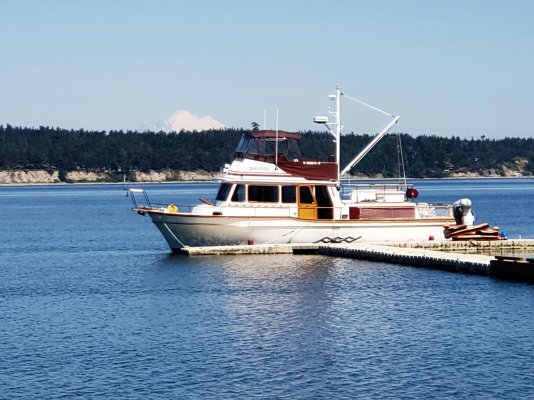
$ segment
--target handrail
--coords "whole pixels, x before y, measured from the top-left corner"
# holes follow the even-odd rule
[[[398,183],[361,183],[349,184],[345,183],[341,185],[341,195],[342,199],[346,200],[353,192],[364,193],[364,190],[370,190],[376,192],[377,195],[382,195],[387,194],[404,192],[408,189],[411,189],[415,186],[412,184],[405,184],[400,182]]]
[[[253,208],[242,205],[230,205],[216,206],[176,204],[179,214],[188,214],[192,213],[194,208],[199,207],[210,210],[207,214],[198,213],[200,215],[214,215],[250,217],[262,216],[285,217],[294,217],[298,215],[299,210],[303,209],[296,204],[288,205],[275,204],[269,205],[256,204]],[[450,205],[434,205],[426,203],[420,203],[415,206],[417,213],[421,219],[426,219],[448,217],[452,217],[452,209]],[[344,218],[342,217],[343,211],[347,212],[352,207],[362,207],[366,208],[370,204],[360,203],[356,203],[352,205],[348,204],[341,206],[321,206],[306,208],[319,211],[324,210],[332,210],[332,215],[336,218],[323,218],[327,220],[333,219],[335,220],[344,219],[348,219],[348,215]],[[160,203],[151,203],[150,207],[134,207],[166,213],[168,212],[168,204]],[[377,202],[373,208],[389,208],[388,203]],[[265,210],[269,210],[272,212],[267,215]],[[390,208],[399,208],[395,205]],[[242,211],[241,215],[238,211]]]
[[[139,208],[143,207],[148,208],[153,208],[153,206],[150,201],[147,193],[144,189],[136,188],[129,188],[128,191],[129,196],[131,199],[134,208]],[[140,195],[141,193],[143,196],[143,198],[145,202],[145,206],[138,206],[136,195],[136,194]]]
[[[341,186],[360,187],[380,186],[389,187],[414,187],[414,184],[405,184],[404,182],[392,183],[386,183],[388,182],[380,183],[343,183],[343,181],[342,180]]]

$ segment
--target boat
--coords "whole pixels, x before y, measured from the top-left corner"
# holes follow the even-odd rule
[[[251,131],[243,134],[236,148],[234,160],[223,168],[217,194],[214,199],[199,198],[197,205],[165,204],[153,204],[144,188],[129,188],[134,211],[142,215],[148,215],[175,253],[188,246],[213,246],[257,244],[383,242],[446,240],[443,227],[475,222],[470,209],[471,202],[466,198],[459,213],[454,214],[452,205],[435,205],[416,201],[418,191],[404,180],[397,183],[380,182],[354,183],[341,178],[362,159],[401,118],[373,106],[369,106],[390,116],[391,120],[345,168],[340,169],[341,107],[342,91],[338,88],[330,97],[334,104],[329,111],[330,116],[316,116],[313,121],[323,125],[334,138],[336,154],[325,161],[304,159],[300,150],[301,133],[276,130]]]

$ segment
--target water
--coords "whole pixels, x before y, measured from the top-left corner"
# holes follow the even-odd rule
[[[468,197],[473,201],[473,208],[477,223],[488,222],[490,226],[497,225],[506,233],[509,238],[516,239],[520,237],[525,238],[534,238],[534,226],[532,217],[534,216],[534,179],[484,179],[462,180],[431,180],[415,181],[421,192],[423,200],[433,203],[446,202],[451,203],[459,198]]]
[[[170,254],[165,242],[149,220],[129,211],[129,204],[119,186],[1,187],[0,280],[0,393],[1,399],[56,398],[142,399],[323,398],[409,399],[413,398],[502,399],[534,399],[534,383],[531,366],[534,361],[534,285],[483,277],[321,256],[239,256],[187,258]],[[500,225],[510,237],[534,237],[532,222],[534,180],[418,181],[422,201],[449,202],[465,196],[473,200],[478,221]],[[201,194],[215,195],[214,184],[150,185],[149,192],[154,200],[190,202]]]

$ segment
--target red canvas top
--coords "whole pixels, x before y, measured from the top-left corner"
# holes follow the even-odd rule
[[[337,163],[325,162],[314,162],[298,161],[300,162],[287,161],[279,159],[277,166],[287,173],[310,180],[321,180],[336,181],[337,179],[338,168]]]
[[[280,130],[276,131],[277,130],[262,130],[258,131],[253,131],[247,132],[247,135],[254,138],[287,138],[291,139],[300,140],[301,134],[297,132],[289,132]]]

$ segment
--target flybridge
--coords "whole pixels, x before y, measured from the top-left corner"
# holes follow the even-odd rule
[[[328,113],[335,118],[331,123],[328,116],[314,116],[314,122],[325,125],[331,135],[335,138],[336,148],[335,158],[326,162],[315,160],[305,160],[300,151],[300,133],[277,130],[265,130],[248,132],[243,134],[235,151],[235,159],[249,159],[271,163],[290,174],[312,180],[320,180],[337,181],[366,156],[369,152],[391,129],[399,121],[400,117],[389,113],[367,103],[344,94],[337,88],[335,93],[329,96],[335,103],[335,108]],[[341,121],[341,111],[340,100],[342,95],[351,100],[391,117],[392,119],[354,159],[340,171],[340,140],[342,128]]]
[[[275,164],[280,169],[285,172],[294,176],[304,178],[310,180],[322,180],[333,181],[337,179],[337,173],[338,167],[337,163],[331,162],[323,162],[316,160],[305,160],[302,156],[300,149],[300,133],[292,132],[264,130],[266,131],[255,131],[244,133],[241,138],[235,152],[235,159],[247,159]]]
[[[302,156],[300,150],[300,133],[281,131],[264,130],[262,131],[255,131],[244,133],[241,138],[235,151],[236,158],[247,158],[268,161],[276,163],[278,158],[284,158],[285,160],[302,161]]]

